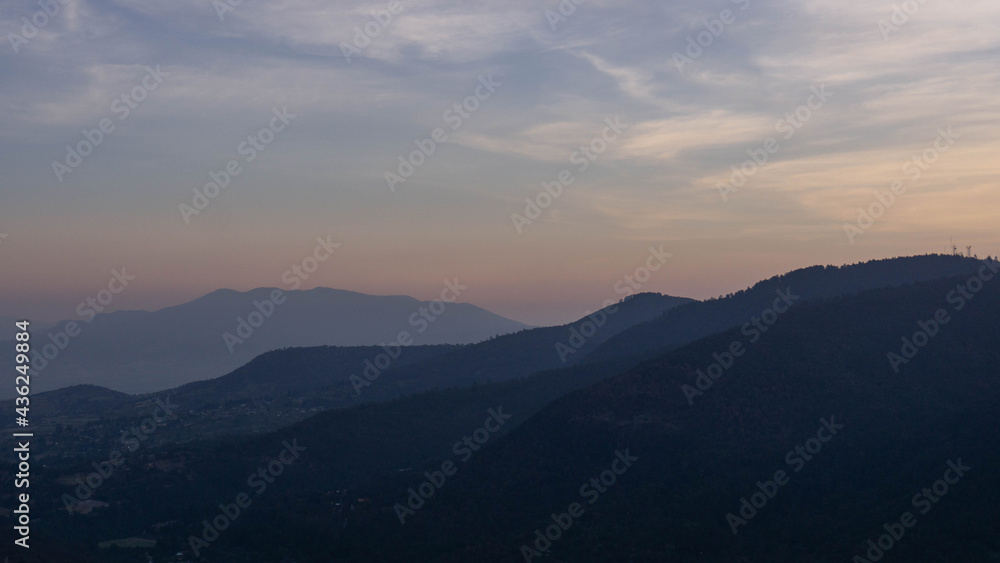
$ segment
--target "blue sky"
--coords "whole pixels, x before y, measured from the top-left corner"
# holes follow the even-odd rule
[[[333,236],[343,247],[306,285],[433,298],[447,278],[458,277],[471,288],[462,298],[523,322],[542,324],[570,321],[615,296],[614,283],[643,264],[652,244],[674,255],[641,289],[700,298],[726,293],[791,268],[945,250],[951,238],[983,255],[1000,252],[996,227],[1000,66],[1000,3],[912,1],[894,15],[894,3],[846,1],[583,2],[579,5],[552,1],[399,2],[386,26],[370,23],[390,2],[245,1],[220,15],[211,1],[72,0],[44,19],[39,4],[0,1],[0,28],[8,38],[0,51],[0,234],[0,316],[72,317],[76,304],[105,285],[112,269],[125,267],[138,278],[112,308],[156,308],[182,302],[219,288],[282,287],[281,273],[311,253],[316,237]],[[186,218],[181,208],[234,160],[241,170],[201,212]],[[52,170],[102,122],[115,128],[68,174]],[[243,142],[273,123],[275,109],[294,116],[250,162]],[[770,138],[778,145],[734,193],[720,189]],[[417,140],[434,149],[393,192],[385,178],[418,148]],[[903,189],[871,225],[857,217],[895,183]],[[525,198],[550,204],[519,231],[511,214],[527,215]],[[343,53],[366,24],[377,31],[349,62]],[[548,201],[541,182],[554,182],[565,169],[573,182]],[[605,133],[609,117],[628,125],[613,141]],[[425,144],[440,129],[446,140]],[[33,17],[44,26],[22,29]]]

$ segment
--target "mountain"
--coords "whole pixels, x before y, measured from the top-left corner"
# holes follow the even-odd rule
[[[32,425],[35,441],[42,447],[36,457],[45,459],[101,456],[117,444],[123,431],[151,415],[162,402],[183,413],[183,423],[161,425],[146,446],[232,434],[254,434],[288,426],[324,410],[354,405],[349,378],[352,373],[361,373],[366,361],[384,351],[377,347],[323,347],[283,349],[265,353],[223,377],[190,383],[160,393],[130,395],[95,386],[81,385],[31,395]],[[410,346],[394,363],[401,366],[440,356],[461,347],[451,345]],[[15,447],[11,433],[16,431],[11,420],[9,431],[0,438],[0,445]],[[15,400],[0,401],[0,409],[15,410]]]
[[[347,407],[363,402],[376,402],[434,389],[510,380],[583,362],[597,362],[613,366],[607,373],[608,377],[643,360],[716,331],[747,322],[773,306],[779,292],[789,291],[794,306],[825,296],[849,294],[865,287],[912,283],[915,279],[977,269],[978,261],[955,256],[919,256],[837,267],[816,267],[799,270],[758,283],[751,289],[704,302],[649,293],[632,295],[603,310],[563,326],[523,330],[470,345],[451,347],[331,347],[311,349],[298,348],[268,352],[221,378],[197,382],[161,392],[187,412],[187,424],[170,426],[156,435],[155,442],[186,442],[197,438],[271,431],[298,422],[320,411]],[[33,419],[40,440],[52,439],[51,431],[63,427],[61,446],[50,450],[54,456],[74,456],[90,451],[103,433],[117,433],[115,422],[96,427],[95,418],[126,421],[147,416],[153,397],[142,395],[118,401],[90,404],[65,400],[62,408],[38,408]],[[45,392],[35,396],[36,403],[47,400]],[[12,403],[2,402],[0,407],[13,408]],[[94,408],[104,406],[97,416]]]
[[[361,388],[368,401],[375,395],[383,400],[439,387],[450,387],[512,380],[525,377],[544,370],[551,370],[575,364],[585,360],[590,352],[629,328],[654,319],[678,307],[696,302],[691,299],[653,293],[642,293],[628,296],[618,302],[571,323],[562,326],[537,328],[492,338],[488,341],[460,348],[439,358],[386,371],[375,384]]]
[[[639,359],[652,357],[698,339],[746,322],[772,307],[781,292],[790,291],[796,304],[822,299],[854,294],[873,289],[898,286],[975,272],[983,265],[979,260],[958,255],[924,255],[877,260],[842,266],[816,266],[800,269],[759,282],[751,287],[720,298],[690,303],[675,309],[645,324],[634,326],[611,339],[593,352],[591,359],[607,360],[624,357]]]
[[[883,525],[908,507],[913,494],[934,481],[954,458],[975,454],[976,459],[968,493],[954,492],[956,510],[926,523],[899,557],[908,561],[983,561],[997,535],[986,523],[997,519],[997,483],[990,478],[1000,467],[994,444],[1000,350],[1000,286],[989,285],[957,311],[955,292],[965,277],[795,304],[753,342],[739,326],[659,356],[630,370],[613,362],[580,364],[500,384],[436,391],[388,402],[323,413],[276,433],[245,440],[213,441],[142,453],[126,467],[164,467],[158,470],[119,472],[97,495],[112,505],[95,518],[60,515],[59,489],[40,492],[48,500],[46,538],[108,538],[156,534],[161,555],[184,549],[191,534],[201,535],[201,520],[218,514],[218,504],[246,488],[245,476],[277,455],[283,441],[298,440],[306,449],[300,462],[287,469],[291,478],[279,478],[208,551],[209,561],[388,561],[519,561],[519,548],[580,497],[579,486],[606,468],[624,448],[640,459],[552,548],[552,561],[806,561],[847,560]],[[849,427],[828,446],[782,489],[773,503],[733,537],[726,518],[755,487],[788,466],[785,453],[808,440],[830,416]],[[500,406],[512,419],[401,528],[393,505],[406,502],[407,492],[456,456],[452,444],[471,434]],[[938,309],[950,310],[950,318],[897,374],[886,356],[935,316]],[[729,368],[690,402],[682,386],[697,387],[699,370],[708,374],[717,354]],[[730,363],[724,354],[740,341],[745,351]],[[56,474],[47,474],[41,485],[57,482]],[[182,503],[174,491],[186,490]]]
[[[581,356],[614,334],[692,300],[656,294],[638,294],[565,326],[529,329],[474,344],[394,347],[325,347],[281,349],[265,353],[221,378],[193,382],[154,394],[115,397],[115,401],[93,402],[91,387],[79,386],[36,394],[32,400],[37,407],[33,420],[39,440],[55,440],[54,431],[60,429],[60,447],[47,447],[49,455],[70,456],[90,453],[97,433],[118,431],[111,420],[143,419],[152,408],[155,399],[168,399],[186,413],[184,425],[171,425],[158,432],[154,440],[180,442],[226,434],[262,432],[288,426],[321,410],[349,407],[362,402],[386,401],[398,396],[449,387],[468,387],[472,384],[515,379],[569,363],[572,353],[561,352],[560,344]],[[13,400],[0,402],[0,408],[14,409]],[[98,428],[92,424],[97,417],[109,421]],[[75,392],[84,395],[77,400],[70,400]],[[0,444],[7,445],[7,439],[0,438]],[[86,446],[73,449],[74,443]]]
[[[1000,449],[996,414],[1000,401],[1000,281],[969,284],[963,277],[827,300],[790,310],[754,345],[737,329],[706,338],[556,401],[505,438],[484,449],[401,526],[393,505],[406,501],[406,488],[423,481],[415,476],[364,488],[354,494],[372,499],[350,517],[339,542],[290,553],[303,561],[505,561],[540,560],[586,562],[664,561],[668,562],[859,561],[889,560],[919,562],[990,561],[1000,557],[997,523],[1000,519]],[[556,541],[535,541],[576,501],[584,511]],[[728,367],[717,380],[706,379],[691,401],[683,386],[694,387],[718,355]],[[240,550],[269,554],[276,545],[265,540],[247,543],[255,529],[244,527]],[[267,526],[279,535],[293,525],[271,513]],[[725,358],[734,341],[745,344],[741,357]],[[627,451],[630,467],[614,461]],[[606,478],[605,485],[587,485],[594,477]],[[294,524],[304,537],[316,530]],[[613,467],[623,474],[600,476]]]
[[[219,434],[254,431],[270,417],[275,427],[288,426],[310,413],[281,410],[288,398],[297,408],[323,404],[327,408],[353,387],[344,384],[349,372],[361,373],[367,360],[384,351],[377,347],[322,347],[272,351],[219,379],[190,383],[165,393],[135,397],[118,403],[119,394],[107,390],[106,397],[116,399],[98,420],[93,415],[94,400],[79,399],[80,412],[75,414],[68,398],[75,393],[94,394],[92,387],[79,387],[38,394],[40,412],[60,412],[58,419],[47,421],[48,431],[37,431],[35,442],[46,465],[44,483],[57,485],[46,498],[61,499],[68,472],[89,471],[91,460],[107,459],[111,452],[125,453],[131,461],[92,500],[132,495],[120,491],[118,482],[133,492],[152,478],[157,484],[141,493],[150,510],[169,506],[178,499],[171,485],[163,486],[159,471],[132,471],[140,467],[155,467],[164,457],[179,453],[210,464],[199,469],[197,496],[209,497],[226,489],[215,489],[232,475],[234,458],[272,446],[269,434],[259,446],[227,441],[191,442],[160,452],[158,446],[203,435],[207,427]],[[335,479],[343,486],[398,469],[401,463],[441,456],[440,437],[475,420],[497,399],[515,408],[518,423],[559,396],[607,377],[617,366],[594,366],[566,368],[500,384],[467,387],[478,379],[469,376],[468,362],[488,364],[499,379],[512,379],[505,366],[517,366],[517,373],[529,373],[540,365],[562,365],[556,344],[567,341],[577,332],[587,333],[590,347],[635,323],[654,317],[688,299],[644,293],[626,298],[601,312],[561,327],[532,329],[466,346],[420,346],[403,349],[384,376],[385,389],[364,394],[367,401],[395,392],[391,372],[417,365],[433,366],[436,374],[452,373],[453,379],[429,378],[423,390],[447,383],[460,389],[439,390],[365,408],[335,410],[310,418],[305,434],[324,443],[326,479]],[[43,512],[58,523],[65,522],[70,528],[59,533],[54,546],[70,537],[107,537],[102,530],[109,520],[63,520],[66,515],[54,504],[46,504]],[[157,398],[178,406],[175,416],[164,421],[130,453],[121,437],[133,432],[142,419],[155,412]],[[349,453],[376,443],[379,449],[359,458]],[[125,520],[140,523],[150,511],[144,508]],[[79,469],[64,458],[89,460]],[[230,409],[216,408],[220,403],[241,401]],[[85,426],[72,428],[74,417],[84,420]],[[399,389],[411,389],[420,382],[410,381]],[[510,356],[514,349],[522,349],[526,354]],[[116,515],[110,522],[124,522]],[[49,410],[58,402],[60,410]]]
[[[252,398],[265,399],[298,394],[315,398],[320,390],[331,407],[352,406],[358,402],[378,401],[445,387],[466,387],[474,384],[515,379],[567,364],[570,352],[561,357],[559,344],[566,343],[582,330],[590,335],[579,348],[573,348],[573,353],[583,356],[601,343],[634,325],[654,318],[675,307],[694,300],[651,293],[632,295],[605,309],[563,326],[525,329],[514,333],[494,336],[478,343],[458,346],[353,347],[298,348],[274,351],[262,355],[224,377],[206,381],[194,382],[168,392],[177,402],[198,406]]]
[[[361,346],[395,342],[405,330],[411,344],[467,344],[528,327],[466,303],[423,302],[404,296],[372,296],[354,292],[322,288],[305,291],[281,291],[271,288],[260,288],[246,293],[223,289],[182,305],[154,311],[122,311],[99,315],[92,309],[83,309],[81,318],[32,333],[32,366],[37,375],[32,390],[38,392],[80,384],[97,385],[128,393],[147,393],[226,374],[264,352],[280,348],[328,345]],[[0,355],[13,365],[14,342],[0,342]],[[0,398],[12,397],[12,388],[0,389]]]
[[[47,412],[47,416],[85,418],[100,418],[133,401],[134,397],[127,394],[92,385],[78,385],[49,392],[45,392],[30,396],[30,404],[39,414]],[[7,409],[15,408],[15,400],[0,402]]]
[[[760,282],[751,288],[720,298],[701,302],[656,294],[635,294],[602,311],[566,325],[516,332],[452,353],[433,362],[402,366],[403,362],[390,362],[388,370],[379,370],[379,384],[363,385],[363,401],[379,400],[438,387],[510,379],[583,361],[612,361],[626,366],[752,319],[772,305],[779,291],[791,290],[798,303],[975,271],[979,261],[953,255],[929,255],[873,261],[847,266],[817,266],[798,270]],[[218,326],[201,342],[187,344],[183,371],[156,376],[178,384],[224,374],[249,361],[255,342],[289,340],[302,326],[291,321],[282,326],[276,313],[230,357],[220,335],[228,329]],[[102,355],[95,351],[101,344],[82,353],[92,365],[108,361],[109,356],[120,372],[130,365],[163,373],[180,360],[165,356],[166,348],[143,355],[136,351],[153,346],[148,338],[146,342],[113,343],[119,357]],[[60,362],[70,369],[76,341],[84,342],[85,332],[57,357],[37,391],[60,386]],[[91,377],[104,381],[106,386],[135,393],[169,389],[166,383],[152,388],[137,388],[143,380],[110,384],[125,376],[111,372]],[[424,324],[411,328],[408,317],[376,342],[393,342],[401,329],[414,333]],[[430,323],[425,335],[414,335],[416,343],[432,343],[433,330],[442,326],[449,315],[445,312],[439,322]],[[234,300],[237,305],[247,297],[223,290],[197,300]],[[357,340],[359,334],[378,331],[378,326],[348,328],[337,337]],[[321,327],[304,335],[295,346],[307,346],[320,340]],[[361,298],[411,300],[407,298],[377,298],[332,290],[315,290],[301,293],[325,292]],[[217,316],[204,315],[195,325],[220,324]],[[175,311],[169,322],[179,325],[190,311]],[[350,393],[341,393],[337,406],[345,406],[357,389],[352,386]],[[212,362],[226,361],[215,373],[207,373]],[[198,355],[205,358],[201,365],[190,365]],[[290,345],[276,342],[271,349]],[[0,399],[12,392],[0,390]],[[257,290],[264,299],[268,290]],[[181,335],[193,341],[193,334]],[[354,340],[340,345],[355,345]],[[86,371],[73,372],[78,377]]]
[[[115,440],[100,440],[72,462],[46,456],[37,478],[38,512],[43,521],[35,531],[45,550],[57,550],[69,543],[80,547],[74,558],[57,559],[69,563],[80,561],[147,561],[124,552],[121,559],[111,559],[107,552],[93,550],[95,537],[101,541],[136,535],[146,536],[156,527],[159,545],[170,555],[187,547],[186,524],[206,517],[204,502],[189,499],[223,499],[246,487],[246,476],[279,451],[284,440],[293,440],[313,454],[307,460],[308,473],[289,474],[308,491],[293,502],[309,519],[314,511],[343,513],[358,503],[350,495],[355,487],[385,475],[414,476],[414,469],[449,456],[455,439],[482,425],[491,408],[512,416],[501,433],[522,423],[555,399],[604,379],[617,368],[612,365],[581,365],[538,374],[528,378],[467,388],[442,389],[385,402],[319,413],[276,434],[198,441],[156,448],[152,443],[183,425],[201,426],[205,421],[184,411],[162,424],[132,453],[118,439],[118,433],[137,426],[137,421],[100,421],[113,430]],[[66,514],[63,494],[76,495],[75,476],[84,477],[95,470],[93,464],[109,459],[113,451],[126,455],[126,460],[86,501],[109,504],[86,514]],[[81,442],[87,438],[62,434],[55,439]],[[50,449],[48,441],[33,443],[44,452]],[[13,477],[0,469],[0,477]],[[48,551],[40,551],[41,562]]]

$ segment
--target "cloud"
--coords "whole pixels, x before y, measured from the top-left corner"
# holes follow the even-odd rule
[[[559,11],[558,0],[401,1],[401,10],[350,63],[340,51],[389,1],[245,0],[220,20],[211,1],[74,0],[15,55],[9,44],[0,60],[0,143],[0,220],[21,245],[24,268],[0,270],[0,285],[29,288],[35,280],[32,260],[49,260],[61,239],[41,231],[72,224],[74,245],[100,247],[107,258],[135,247],[114,241],[129,237],[126,225],[149,224],[153,238],[193,245],[192,238],[220,236],[218,224],[289,220],[273,231],[292,247],[299,216],[358,225],[362,216],[383,239],[371,242],[373,252],[391,256],[402,223],[413,246],[437,241],[454,228],[455,260],[439,259],[454,270],[486,240],[503,254],[546,265],[543,252],[571,251],[572,240],[591,232],[621,244],[669,235],[695,245],[733,234],[732,249],[709,245],[705,261],[741,251],[752,257],[769,253],[755,237],[825,241],[813,251],[780,259],[836,262],[846,252],[839,225],[900,174],[901,165],[932,141],[939,127],[961,130],[962,139],[865,238],[876,241],[879,229],[914,252],[945,231],[965,230],[999,246],[988,211],[996,178],[1000,39],[1000,4],[986,0],[953,4],[928,1],[885,37],[879,23],[893,18],[892,3],[762,0],[718,1],[587,0],[553,28],[545,10]],[[177,207],[277,105],[303,116],[213,208],[218,223],[181,237],[171,232]],[[510,234],[509,217],[522,199],[569,165],[569,155],[600,133],[604,118],[619,115],[631,128],[539,220],[531,246]],[[49,164],[108,112],[112,100],[138,84],[146,66],[160,65],[171,76],[64,185],[55,181]],[[493,72],[504,85],[392,196],[382,175],[436,127],[444,127],[443,112],[474,90],[479,75]],[[807,101],[811,87],[823,85],[834,95],[729,202],[720,201],[715,185],[775,131],[775,123]],[[673,59],[726,8],[737,17],[681,70]],[[36,8],[29,3],[0,13],[0,28],[16,33]],[[517,300],[510,282],[498,279],[489,301]],[[253,260],[234,236],[230,254]],[[170,268],[187,268],[179,251],[170,253]],[[397,267],[403,271],[420,257],[403,257]],[[539,278],[561,278],[555,265]],[[129,218],[118,227],[108,214]],[[81,265],[62,275],[70,281]]]

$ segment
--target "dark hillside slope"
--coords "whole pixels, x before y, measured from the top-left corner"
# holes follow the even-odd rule
[[[635,326],[611,339],[591,354],[592,359],[603,360],[625,356],[649,358],[698,339],[746,322],[753,316],[758,316],[773,303],[777,291],[789,289],[801,298],[800,303],[812,300],[853,294],[883,287],[890,287],[972,273],[980,267],[979,260],[951,255],[926,255],[879,260],[844,266],[815,266],[797,270],[759,282],[752,287],[721,298],[691,303],[668,312],[646,324]]]
[[[746,340],[737,330],[713,336],[555,402],[493,447],[483,451],[402,527],[391,509],[405,491],[399,484],[370,488],[371,508],[355,517],[348,529],[359,536],[331,546],[316,544],[297,553],[305,561],[523,561],[519,550],[573,502],[586,504],[586,512],[542,560],[573,562],[638,561],[851,561],[905,512],[915,513],[917,524],[891,551],[891,560],[922,562],[990,561],[1000,553],[1000,430],[995,421],[1000,395],[1000,283],[991,282],[958,312],[947,299],[964,278],[883,290],[806,305],[787,314],[690,405],[681,389],[733,342]],[[581,500],[580,485],[607,468],[624,448],[640,459],[592,506]],[[940,308],[952,319],[895,374],[886,354],[902,349],[904,335],[910,338]],[[734,536],[726,515],[739,513],[743,496],[748,498],[782,469],[790,479]],[[937,481],[957,459],[974,468],[924,515],[912,497]],[[829,420],[845,426],[810,458],[788,452],[808,443]],[[279,530],[293,525],[271,521]],[[264,551],[266,541],[252,547]]]
[[[190,415],[187,424],[175,426],[157,436],[157,440],[185,441],[194,437],[272,430],[299,421],[315,408],[321,410],[349,407],[360,403],[384,401],[402,395],[449,387],[466,387],[475,383],[516,379],[564,365],[555,345],[568,342],[573,331],[591,321],[587,318],[563,326],[529,329],[468,345],[409,346],[389,349],[390,359],[385,348],[373,346],[290,348],[266,352],[222,377],[187,384],[153,394],[130,396],[104,389],[103,394],[115,399],[95,400],[96,386],[78,386],[34,395],[43,406],[35,420],[43,437],[54,426],[99,418],[126,419],[147,417],[151,400],[167,397],[186,413],[197,412],[197,424]],[[602,325],[575,354],[580,356],[624,329],[656,317],[689,299],[647,293],[630,296],[604,313]],[[0,402],[0,408],[14,409],[13,399]]]
[[[170,471],[129,472],[108,482],[97,497],[112,504],[96,518],[69,517],[57,510],[60,491],[42,491],[51,502],[39,534],[71,543],[80,538],[156,535],[164,556],[182,547],[201,519],[215,513],[217,502],[243,489],[246,474],[275,456],[282,440],[297,438],[311,449],[287,479],[279,481],[212,548],[210,560],[263,561],[292,557],[299,561],[397,561],[508,561],[521,560],[517,549],[550,514],[579,499],[579,485],[611,464],[616,449],[627,447],[642,460],[553,548],[552,561],[807,561],[825,561],[824,554],[843,547],[860,527],[896,509],[896,517],[917,490],[899,490],[945,468],[948,448],[974,452],[986,475],[1000,467],[993,449],[976,444],[997,442],[992,416],[998,383],[1000,288],[993,281],[895,375],[885,355],[939,308],[953,308],[947,297],[958,281],[948,280],[793,306],[755,345],[736,329],[702,340],[550,405],[507,439],[490,442],[401,529],[391,507],[422,481],[422,472],[454,457],[450,445],[482,425],[486,409],[503,405],[516,425],[555,398],[618,373],[619,363],[584,364],[498,385],[433,392],[389,402],[322,414],[280,432],[248,440],[204,442],[144,456],[144,461],[183,461],[183,467]],[[813,461],[734,540],[724,517],[754,485],[786,467],[785,452],[816,434],[819,418],[832,416],[860,433],[845,432],[822,450],[834,455],[844,443],[849,455],[834,456],[827,472],[810,478]],[[696,384],[696,372],[740,340],[748,351],[690,406],[680,386]],[[969,508],[959,516],[963,526],[979,535],[964,556],[991,549],[967,513],[983,509],[983,523],[995,518],[996,481],[988,479],[974,490],[994,504]],[[189,490],[182,501],[173,491]],[[768,532],[747,540],[760,527]],[[903,558],[908,561],[962,560]]]
[[[618,303],[567,325],[531,329],[512,334],[499,336],[484,342],[464,347],[441,358],[389,371],[375,384],[364,389],[365,395],[374,394],[384,399],[439,387],[465,386],[480,383],[505,381],[525,377],[541,371],[559,368],[576,363],[603,343],[631,327],[647,322],[677,307],[696,302],[690,299],[652,293],[643,293],[626,297]],[[574,346],[579,340],[570,341],[582,332],[590,336],[581,339],[582,345]],[[584,328],[596,328],[592,333]]]

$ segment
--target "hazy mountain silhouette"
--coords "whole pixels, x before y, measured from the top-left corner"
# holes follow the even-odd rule
[[[498,336],[473,344],[458,346],[411,346],[398,349],[377,347],[293,349],[273,351],[263,355],[223,377],[207,381],[194,382],[168,392],[177,402],[196,406],[249,398],[269,399],[284,394],[305,393],[334,388],[340,393],[325,395],[332,407],[350,406],[359,401],[368,402],[445,387],[465,387],[477,383],[515,379],[537,372],[558,367],[563,363],[556,348],[558,343],[567,341],[577,329],[592,318],[585,318],[563,326],[534,328]],[[653,318],[674,307],[693,300],[648,293],[631,296],[615,306],[581,350],[591,349],[629,327]],[[365,377],[366,370],[371,376],[373,367],[379,371],[373,380]],[[383,360],[388,360],[388,367],[380,369]],[[363,377],[366,384],[357,385]]]
[[[403,348],[383,348],[379,346],[292,348],[267,352],[224,376],[187,384],[153,394],[159,397],[167,396],[186,410],[214,409],[211,419],[178,430],[159,433],[157,438],[183,441],[198,436],[268,430],[291,424],[305,417],[304,408],[340,408],[443,387],[466,387],[475,383],[515,379],[564,364],[558,345],[579,344],[573,336],[590,335],[573,353],[581,355],[625,329],[692,300],[648,293],[629,297],[599,313],[562,326],[528,329],[469,345],[410,346]],[[72,419],[146,417],[150,395],[132,396],[83,385],[36,394],[33,399],[37,407],[36,424],[63,424]],[[254,408],[254,422],[234,424],[220,414],[246,414],[243,403],[282,401],[263,411]],[[14,408],[13,399],[0,402],[0,407]]]
[[[261,288],[247,292],[220,290],[184,304],[155,311],[122,311],[94,316],[90,324],[78,319],[79,335],[71,338],[57,334],[65,329],[66,323],[33,333],[32,342],[37,353],[48,343],[51,354],[61,342],[64,347],[53,360],[32,362],[38,376],[32,388],[34,393],[79,384],[94,384],[129,393],[151,392],[228,373],[261,353],[279,348],[327,345],[367,346],[396,341],[401,331],[407,331],[415,344],[466,344],[528,327],[467,303],[447,303],[437,316],[430,309],[432,304],[403,296],[372,296],[354,292],[324,288],[285,292],[284,304],[267,305],[274,289]],[[2,342],[4,358],[14,349],[13,342]],[[0,397],[12,397],[12,388],[0,389]],[[242,341],[224,339],[226,332]],[[259,313],[255,303],[271,316]]]
[[[288,350],[268,353],[222,377],[164,391],[186,408],[285,397],[330,409],[362,402],[379,401],[438,388],[504,381],[585,361],[609,363],[608,377],[640,361],[719,331],[744,323],[773,305],[778,291],[791,290],[797,304],[816,299],[854,293],[866,289],[898,285],[977,270],[981,262],[959,256],[931,255],[871,261],[853,265],[803,268],[765,281],[725,297],[702,302],[650,293],[634,295],[603,311],[562,326],[530,329],[495,337],[473,345],[433,351],[407,347],[383,369],[366,372],[379,378],[370,385],[351,383],[351,374],[361,378],[384,350],[377,347],[346,349]],[[137,397],[113,403],[102,415],[111,418],[131,416],[148,399]],[[288,417],[288,412],[275,412],[275,418],[253,426],[256,430],[271,429],[294,422],[306,415]],[[71,408],[40,412],[58,412],[60,417],[84,416]],[[198,429],[211,436],[217,429],[209,422]],[[226,426],[226,432],[240,431],[240,427]],[[77,404],[67,399],[60,399],[69,405]]]
[[[1000,286],[988,284],[963,311],[952,311],[947,296],[964,277],[795,304],[752,346],[739,328],[727,330],[647,361],[623,374],[614,362],[585,363],[500,384],[436,391],[383,403],[323,413],[281,431],[256,438],[203,442],[162,450],[151,458],[182,465],[172,471],[133,472],[109,482],[98,497],[113,503],[99,519],[55,514],[45,529],[59,539],[125,537],[149,532],[155,522],[177,522],[157,530],[164,552],[183,548],[190,534],[200,534],[200,520],[218,513],[217,503],[245,487],[244,476],[276,453],[282,440],[298,440],[310,449],[289,479],[279,480],[212,548],[212,558],[263,561],[289,556],[301,561],[518,561],[520,545],[533,541],[533,531],[580,498],[579,485],[608,467],[618,450],[627,448],[641,460],[552,548],[553,560],[578,561],[820,561],[832,556],[847,561],[909,505],[911,496],[940,477],[947,461],[960,457],[976,469],[947,499],[952,507],[925,532],[909,535],[896,556],[908,561],[969,561],[996,547],[994,533],[979,523],[997,518],[995,473],[1000,467],[995,420],[1000,352]],[[501,406],[513,417],[504,432],[542,410],[504,439],[498,434],[402,528],[392,508],[444,460],[455,458],[450,446],[483,424],[487,409]],[[786,466],[785,453],[815,434],[821,419],[833,416],[847,427],[737,536],[732,536],[725,513],[739,510],[739,500]],[[954,318],[896,375],[886,357],[940,308],[948,308]],[[736,341],[745,342],[746,352],[691,405],[682,390]],[[569,391],[594,385],[547,405]],[[185,489],[183,500],[170,492]]]
[[[507,392],[484,398],[485,389],[443,392],[355,410],[321,415],[272,436],[211,451],[237,457],[223,466],[247,468],[282,439],[298,438],[311,457],[254,508],[239,527],[211,547],[214,558],[242,554],[248,562],[288,555],[304,561],[519,561],[520,551],[573,502],[584,504],[585,513],[551,548],[553,561],[794,561],[851,560],[905,511],[916,513],[917,526],[894,548],[893,557],[904,561],[980,561],[997,548],[995,530],[983,523],[998,519],[996,471],[1000,470],[995,413],[1000,404],[1000,286],[986,286],[964,311],[951,311],[945,297],[964,277],[808,304],[786,314],[692,405],[681,390],[720,352],[744,337],[735,329],[699,341],[553,403],[504,438],[494,436],[401,527],[394,507],[445,460],[457,458],[447,447],[482,424],[486,404],[513,413]],[[340,462],[375,470],[375,451],[403,469],[336,499],[350,498],[351,510],[336,511],[327,492],[342,485]],[[940,308],[948,308],[952,319],[898,375],[886,357]],[[911,497],[941,478],[951,460],[973,467],[926,516],[914,508]],[[726,516],[782,469],[791,479],[733,534]],[[639,459],[591,506],[579,490],[625,450]],[[844,427],[808,459],[789,462],[787,454],[816,436],[824,420]],[[174,509],[148,514],[147,519],[180,517],[189,524],[169,541],[174,546],[201,529],[195,517],[174,502]],[[207,487],[215,497],[237,487],[212,460],[211,476],[188,487]],[[160,475],[121,493],[128,497],[149,494],[184,477]],[[436,460],[417,442],[438,440]],[[449,415],[445,406],[460,407],[460,413]],[[214,513],[207,501],[201,512]]]

